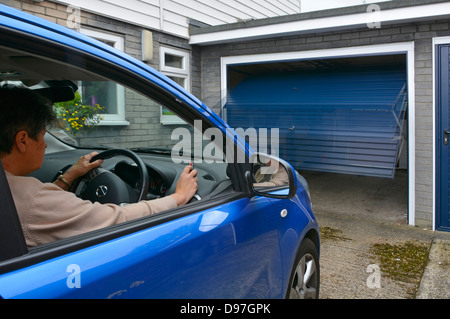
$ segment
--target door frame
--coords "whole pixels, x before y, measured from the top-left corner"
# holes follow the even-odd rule
[[[226,102],[228,88],[227,87],[227,66],[235,64],[262,63],[280,61],[289,61],[326,58],[340,58],[392,54],[396,53],[401,54],[406,54],[407,64],[408,117],[408,217],[408,224],[415,227],[415,214],[416,210],[415,203],[416,184],[415,163],[415,151],[416,147],[415,138],[415,62],[414,41],[409,42],[404,42],[374,45],[318,50],[285,52],[262,54],[256,54],[233,56],[221,57],[221,83],[220,100],[221,108],[220,113],[224,116],[223,108]]]
[[[433,172],[433,203],[432,226],[433,232],[439,228],[438,221],[438,214],[440,214],[440,204],[438,200],[440,189],[438,182],[440,185],[440,180],[437,175],[438,167],[438,152],[440,151],[438,143],[437,129],[440,127],[440,117],[437,115],[440,115],[440,109],[438,109],[437,97],[437,74],[437,62],[437,47],[440,45],[450,45],[450,36],[445,37],[438,37],[432,38],[432,66],[433,70],[432,75],[432,85],[433,97],[432,101],[433,107]]]

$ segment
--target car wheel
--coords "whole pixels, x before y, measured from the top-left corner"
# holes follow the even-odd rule
[[[289,283],[287,297],[290,299],[317,299],[319,295],[320,276],[319,259],[317,249],[313,242],[309,239],[305,237],[300,247],[295,260]]]

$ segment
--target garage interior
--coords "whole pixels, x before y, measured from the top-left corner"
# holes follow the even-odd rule
[[[384,55],[246,64],[228,66],[227,101],[224,107],[225,116],[232,127],[245,129],[249,127],[262,128],[280,127],[279,156],[289,161],[309,182],[315,211],[364,215],[386,222],[407,223],[408,213],[407,129],[406,54],[401,54]]]

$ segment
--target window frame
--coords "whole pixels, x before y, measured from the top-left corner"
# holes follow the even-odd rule
[[[117,111],[117,113],[109,114],[100,114],[102,118],[98,124],[100,126],[126,125],[130,125],[130,122],[126,121],[125,116],[125,89],[123,86],[116,84]],[[113,43],[113,47],[121,51],[124,51],[124,38],[120,36],[109,33],[99,31],[86,28],[80,28],[79,32],[83,34],[91,37],[96,39],[100,41],[107,41]]]
[[[184,86],[181,87],[190,92],[190,74],[189,70],[190,62],[190,56],[189,52],[172,48],[161,46],[160,49],[160,72],[170,78],[175,77],[184,79]],[[176,115],[174,113],[173,115],[163,114],[163,109],[161,106],[160,113],[160,123],[164,125],[169,125],[184,124],[185,122]],[[167,54],[182,58],[182,67],[180,68],[171,67],[166,65],[166,54]]]

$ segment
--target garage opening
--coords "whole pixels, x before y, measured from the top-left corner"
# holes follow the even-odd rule
[[[228,65],[227,98],[223,111],[229,124],[236,128],[279,128],[279,156],[287,160],[313,183],[321,179],[315,190],[325,190],[324,185],[330,185],[326,180],[333,179],[333,191],[338,187],[343,191],[345,185],[354,187],[359,181],[363,190],[367,184],[378,190],[378,201],[386,189],[386,209],[389,204],[400,219],[405,218],[407,210],[407,80],[407,60],[405,54],[384,55],[292,61],[251,64]],[[392,196],[398,196],[401,203],[401,208],[395,206]],[[370,203],[370,199],[360,198],[360,202]],[[376,207],[363,209],[369,213]]]

